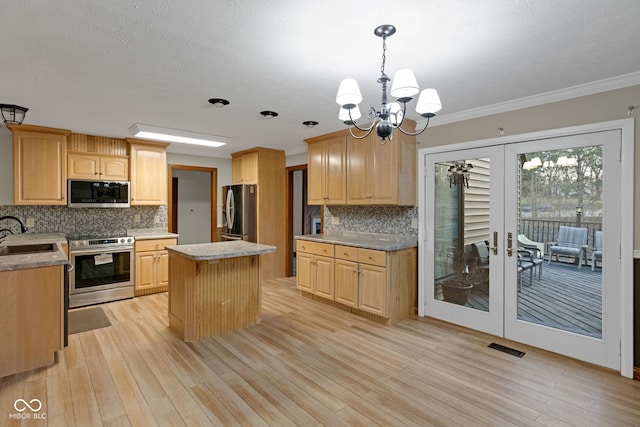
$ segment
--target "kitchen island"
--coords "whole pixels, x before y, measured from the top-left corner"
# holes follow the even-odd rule
[[[169,253],[169,326],[184,341],[198,340],[256,324],[261,320],[261,292],[259,278],[260,255],[275,252],[276,247],[243,241],[225,241],[225,242],[167,246]]]

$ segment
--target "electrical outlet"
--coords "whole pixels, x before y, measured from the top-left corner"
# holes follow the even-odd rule
[[[27,218],[26,221],[26,227],[31,228],[35,226],[35,219],[33,218]]]
[[[140,214],[135,214],[134,219],[135,223],[140,223],[141,219]]]
[[[417,218],[411,218],[411,228],[413,229],[417,229],[418,227],[418,222]]]
[[[331,224],[336,225],[338,225],[340,222],[339,217],[335,216],[332,216],[331,219]]]
[[[159,224],[160,222],[160,220],[159,215],[155,215],[154,218],[154,224]]]

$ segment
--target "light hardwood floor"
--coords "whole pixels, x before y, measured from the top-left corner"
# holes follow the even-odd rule
[[[59,353],[56,365],[0,379],[0,426],[32,426],[149,425],[180,426],[214,425],[339,426],[514,425],[640,425],[640,381],[627,380],[616,373],[560,356],[433,320],[405,320],[393,326],[382,326],[343,311],[299,296],[290,278],[263,283],[263,321],[256,326],[193,343],[183,343],[168,329],[166,292],[102,305],[113,326],[70,336],[69,346]],[[46,420],[10,420],[17,399],[41,399]],[[493,341],[527,352],[522,359],[486,347]]]

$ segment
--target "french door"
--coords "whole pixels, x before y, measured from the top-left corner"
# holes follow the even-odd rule
[[[422,244],[419,293],[419,313],[614,369],[620,370],[621,214],[620,204],[621,172],[620,162],[621,144],[620,129],[566,136],[529,140],[444,152],[425,153],[421,159],[424,173],[420,211],[424,214],[421,230]]]

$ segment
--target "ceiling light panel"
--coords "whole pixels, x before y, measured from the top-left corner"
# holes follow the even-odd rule
[[[219,147],[231,142],[230,138],[181,130],[160,127],[136,123],[129,128],[130,132],[137,138],[154,140],[175,143],[198,145],[212,147]]]

